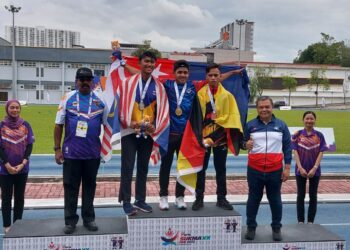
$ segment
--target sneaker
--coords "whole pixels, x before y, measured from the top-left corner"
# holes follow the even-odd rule
[[[178,197],[175,199],[175,205],[178,209],[183,210],[187,209],[187,206],[184,200],[184,197],[182,196]]]
[[[197,211],[204,207],[203,199],[196,199],[192,205],[192,209],[193,211]]]
[[[94,221],[90,221],[92,222],[83,222],[83,226],[88,230],[91,231],[97,231],[98,229],[98,227]]]
[[[76,227],[75,225],[65,225],[64,229],[63,230],[64,233],[67,234],[71,234],[75,231]]]
[[[273,231],[272,233],[272,237],[274,241],[280,241],[282,240],[281,229],[279,228],[271,230]]]
[[[245,234],[245,239],[250,240],[254,240],[255,236],[255,229],[251,228],[247,228],[247,230]]]
[[[143,201],[135,201],[134,204],[135,207],[140,210],[144,212],[149,213],[153,211],[152,207],[145,202]]]
[[[216,206],[221,208],[225,210],[233,210],[233,206],[225,199],[221,199],[217,201]]]
[[[169,210],[169,208],[168,197],[166,196],[162,196],[160,197],[159,206],[160,210]]]
[[[131,216],[135,215],[137,214],[137,210],[134,208],[130,202],[124,202],[123,205],[123,209],[126,215]]]

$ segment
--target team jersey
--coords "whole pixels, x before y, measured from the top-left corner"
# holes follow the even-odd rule
[[[292,139],[292,149],[297,151],[299,156],[302,167],[308,172],[312,169],[315,164],[317,158],[320,152],[326,151],[328,149],[326,145],[324,137],[322,133],[318,131],[313,129],[311,133],[308,135],[307,131],[305,129],[297,131],[293,134]],[[320,176],[321,172],[321,167],[319,166],[315,174],[316,176]],[[295,174],[300,175],[296,165],[295,170]]]
[[[16,129],[12,129],[8,127],[1,123],[1,130],[0,147],[2,147],[6,155],[11,166],[16,166],[22,163],[25,152],[27,145],[34,143],[34,135],[31,126],[25,120],[22,125],[21,125]],[[0,162],[0,174],[5,175],[9,174],[6,168],[2,162]],[[27,163],[21,171],[20,173],[29,173],[29,158]]]
[[[196,94],[196,90],[194,85],[192,81],[188,81],[186,85],[186,89],[180,106],[182,112],[181,116],[176,114],[177,102],[177,98],[175,88],[175,80],[167,80],[164,84],[165,89],[168,97],[170,113],[170,134],[183,134],[187,121],[189,118],[191,111],[193,99]],[[177,84],[179,96],[180,96],[182,91],[184,87],[184,84]]]
[[[153,78],[151,78],[151,81],[145,95],[143,102],[144,106],[144,110],[142,112],[140,109],[140,104],[141,98],[139,85],[137,85],[135,96],[135,102],[133,108],[131,119],[133,121],[138,123],[142,121],[146,116],[152,124],[155,118],[156,110],[156,92],[155,83]],[[141,89],[144,89],[146,85],[146,81],[142,79],[142,84],[143,88]]]
[[[99,96],[95,91],[87,95],[83,95],[78,91],[72,91],[63,96],[56,115],[56,124],[65,124],[65,135],[62,150],[64,158],[73,159],[79,159],[83,160],[88,159],[95,159],[100,158],[101,144],[99,136],[101,132],[101,125],[106,124],[108,112],[107,107],[101,96]],[[77,127],[81,126],[82,123],[87,123],[87,130],[85,136],[78,135]]]

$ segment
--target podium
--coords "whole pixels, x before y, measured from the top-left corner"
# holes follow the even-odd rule
[[[79,250],[106,249],[118,250],[116,249],[126,249],[127,241],[127,226],[125,217],[102,218],[96,218],[96,222],[100,229],[96,232],[90,232],[80,223],[78,223],[76,230],[72,235],[64,235],[63,230],[64,223],[63,219],[51,219],[29,220],[19,220],[15,222],[11,228],[10,232],[5,235],[3,239],[3,250]]]
[[[189,208],[185,210],[178,210],[173,206],[167,211],[160,211],[157,204],[152,205],[153,213],[144,213],[140,211],[137,216],[101,217],[95,219],[100,229],[96,232],[90,232],[79,223],[73,235],[65,235],[62,230],[64,224],[63,219],[19,220],[12,227],[9,233],[3,237],[3,250],[35,250],[39,249],[46,250],[88,250],[96,249],[107,250],[128,249],[135,250],[178,249],[225,250],[229,249],[246,250],[300,250],[304,249],[311,250],[346,250],[346,242],[338,236],[318,224],[292,225],[283,225],[282,230],[283,242],[273,242],[271,227],[267,225],[261,225],[257,227],[256,236],[252,242],[244,239],[245,228],[242,224],[242,216],[234,210],[229,211],[216,207],[215,203],[205,203],[204,208],[198,211],[193,211]]]

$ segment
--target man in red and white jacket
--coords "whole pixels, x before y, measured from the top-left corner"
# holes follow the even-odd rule
[[[289,175],[292,156],[291,151],[291,139],[288,127],[283,121],[278,119],[274,116],[272,111],[273,107],[273,102],[271,98],[266,96],[257,98],[256,105],[258,117],[248,122],[244,131],[244,139],[243,148],[249,150],[248,157],[248,166],[247,177],[249,192],[246,211],[247,219],[247,231],[244,237],[249,240],[253,240],[255,236],[255,231],[257,226],[256,217],[261,200],[263,195],[264,187],[266,188],[266,194],[270,205],[272,216],[272,224],[271,222],[273,240],[278,241],[282,241],[281,230],[282,209],[281,190],[281,184],[288,179]]]

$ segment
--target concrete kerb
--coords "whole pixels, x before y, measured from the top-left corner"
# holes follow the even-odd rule
[[[54,175],[56,176],[47,176],[42,175],[38,176],[29,176],[28,178],[28,182],[31,183],[42,183],[46,182],[51,183],[58,182],[62,182],[62,176]],[[322,175],[322,179],[329,180],[336,180],[343,179],[347,180],[350,179],[350,173],[323,173]],[[97,182],[112,182],[116,181],[116,182],[120,181],[120,175],[112,175],[105,174],[101,175],[97,175]],[[227,180],[246,180],[246,174],[231,174],[227,175]],[[148,175],[148,180],[152,181],[157,180],[158,180],[159,175]],[[215,174],[207,174],[206,177],[209,180],[215,180]],[[295,176],[296,175],[292,174],[290,176],[290,180],[295,180]],[[171,176],[170,178],[171,180],[175,180],[177,176]],[[135,180],[135,176],[134,175],[133,180]]]
[[[64,200],[63,198],[57,198],[53,199],[25,199],[25,209],[59,209],[63,208]],[[318,194],[318,203],[350,203],[350,194]],[[118,202],[118,197],[109,197],[107,198],[95,198],[94,202],[95,208],[102,207],[120,207],[123,205]],[[247,200],[248,195],[227,195],[227,199],[234,205],[245,205]],[[282,194],[282,200],[284,204],[294,204],[296,201],[296,194]],[[159,196],[148,196],[146,200],[149,203],[154,203],[158,204],[159,200]],[[216,202],[216,195],[205,195],[204,200],[206,202]],[[196,197],[192,196],[186,196],[184,200],[188,203],[192,203]],[[172,206],[175,200],[175,196],[169,196],[169,202]],[[261,203],[264,204],[268,203],[266,195],[264,195]],[[78,204],[79,208],[81,205],[81,199],[79,199]],[[304,201],[308,202],[308,197],[306,197]]]

